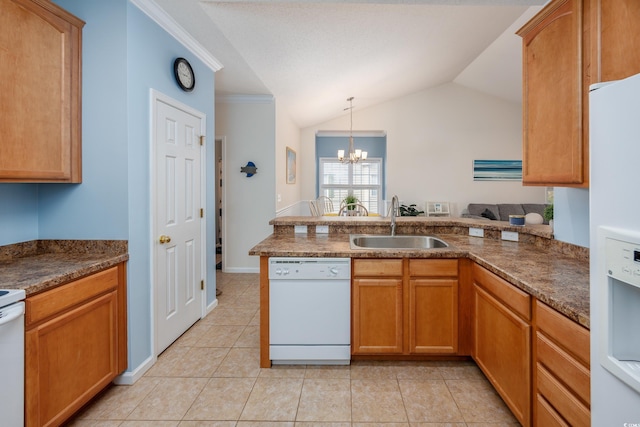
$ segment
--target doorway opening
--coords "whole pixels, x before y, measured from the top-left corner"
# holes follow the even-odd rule
[[[223,217],[224,210],[223,205],[224,166],[223,155],[224,137],[215,137],[215,169],[216,183],[214,186],[215,210],[216,252],[216,269],[219,270],[224,271],[224,241],[223,226],[224,222]]]

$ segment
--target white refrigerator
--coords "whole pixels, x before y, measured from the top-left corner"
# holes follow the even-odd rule
[[[592,86],[589,99],[590,123],[590,319],[591,343],[591,404],[592,426],[640,427],[640,74],[622,80]]]

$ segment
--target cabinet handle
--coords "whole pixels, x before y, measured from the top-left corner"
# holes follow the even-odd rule
[[[163,244],[171,242],[171,240],[170,236],[162,235],[161,235],[159,239],[160,244]]]

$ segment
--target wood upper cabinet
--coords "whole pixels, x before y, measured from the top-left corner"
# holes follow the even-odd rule
[[[0,103],[3,107],[0,119],[0,182],[81,182],[81,34],[84,22],[47,0],[0,0],[0,96]]]
[[[473,270],[474,293],[473,310],[473,343],[472,356],[518,420],[524,426],[531,426],[531,297],[482,267],[474,263]]]
[[[357,259],[353,261],[352,320],[352,354],[456,354],[458,350],[458,260],[420,260],[410,259],[363,260]]]
[[[592,83],[622,79],[640,72],[640,3],[636,0],[552,0],[533,18],[516,33],[523,38],[523,184],[528,185],[549,185],[571,187],[589,187],[589,88]]]
[[[583,45],[584,24],[589,22],[582,0],[557,0],[550,3],[517,33],[523,38],[523,185],[588,186],[588,118],[586,114],[588,93],[584,78],[589,66],[589,44]]]
[[[591,24],[594,34],[591,38],[591,48],[594,64],[591,72],[592,82],[619,80],[640,73],[640,3],[636,0],[591,0],[592,5]]]
[[[127,368],[126,284],[125,264],[116,266],[39,294],[27,298],[25,318],[26,328],[25,347],[25,426],[56,426],[62,424],[117,376]]]

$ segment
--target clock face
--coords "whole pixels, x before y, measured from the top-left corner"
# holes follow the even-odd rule
[[[187,60],[183,58],[177,58],[174,63],[174,73],[176,80],[178,84],[183,90],[188,91],[193,91],[195,84],[195,78],[193,70]]]

